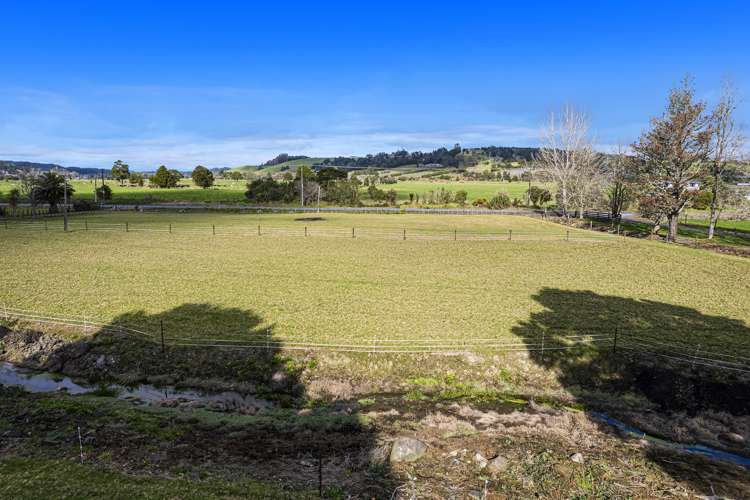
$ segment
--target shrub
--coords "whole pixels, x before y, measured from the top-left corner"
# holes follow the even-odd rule
[[[214,182],[214,178],[213,174],[210,170],[203,166],[199,165],[193,171],[191,176],[194,183],[198,186],[205,189],[212,186]]]
[[[491,209],[503,209],[507,208],[511,206],[511,201],[509,197],[506,193],[499,193],[490,199],[487,206]]]
[[[73,202],[73,211],[77,212],[90,211],[96,210],[98,208],[97,205],[92,202],[87,200],[75,199]]]
[[[456,203],[462,206],[465,205],[467,198],[468,194],[465,190],[460,190],[455,193],[454,200]]]
[[[112,190],[108,185],[104,184],[96,188],[96,193],[98,201],[108,201],[112,199]]]
[[[477,207],[481,206],[485,206],[485,208],[488,204],[487,200],[484,198],[476,198],[472,203],[473,206]]]

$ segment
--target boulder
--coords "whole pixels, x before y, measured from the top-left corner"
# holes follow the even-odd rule
[[[505,472],[509,468],[510,464],[509,460],[506,457],[499,455],[488,462],[487,469],[490,473],[495,474],[499,474]]]
[[[484,469],[488,465],[488,461],[487,460],[481,453],[477,452],[473,457],[474,461],[480,469]]]
[[[579,464],[583,464],[584,462],[584,458],[582,454],[577,452],[570,456],[570,460],[574,462]]]
[[[416,439],[409,437],[398,437],[393,443],[390,455],[390,462],[394,463],[401,462],[412,462],[417,460],[423,456],[427,448],[426,444]]]

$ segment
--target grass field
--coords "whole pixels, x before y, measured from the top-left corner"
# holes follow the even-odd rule
[[[116,320],[154,331],[162,320],[169,332],[210,339],[268,329],[275,338],[344,343],[369,339],[433,340],[438,339],[511,339],[525,336],[533,328],[561,328],[571,332],[594,328],[610,332],[617,325],[657,330],[660,338],[679,336],[724,348],[733,343],[746,345],[750,310],[750,260],[703,251],[605,235],[598,241],[564,240],[564,227],[543,221],[513,216],[469,216],[325,214],[322,221],[297,221],[291,213],[274,215],[146,213],[121,212],[86,217],[90,224],[115,224],[106,231],[84,231],[82,218],[74,219],[73,232],[0,229],[1,274],[0,304],[53,314],[84,315],[106,321]],[[351,228],[400,234],[402,230],[447,233],[458,231],[547,235],[549,239],[528,241],[401,240],[397,238],[302,237],[304,225],[312,231],[340,230],[345,236]],[[258,224],[291,230],[297,236],[256,234]]]
[[[453,182],[447,181],[404,181],[393,184],[378,185],[379,189],[388,190],[392,189],[397,192],[399,201],[409,200],[409,193],[419,195],[421,199],[431,191],[436,191],[442,188],[454,193],[460,190],[467,191],[469,203],[478,198],[484,198],[488,200],[500,192],[506,193],[511,199],[518,198],[525,201],[525,194],[528,188],[528,182],[510,182],[470,181]],[[366,197],[366,189],[363,189],[363,196]]]
[[[141,204],[161,202],[226,203],[245,203],[246,181],[234,181],[218,179],[213,187],[206,189],[197,188],[190,179],[183,179],[180,188],[167,189],[151,188],[147,185],[143,187],[121,186],[115,181],[106,181],[114,193],[111,203],[122,204]],[[390,185],[380,185],[379,187],[386,190],[393,189],[397,191],[399,201],[409,200],[409,193],[418,194],[421,198],[430,191],[435,191],[441,188],[455,192],[459,190],[467,190],[469,203],[477,198],[490,198],[499,192],[506,192],[510,198],[524,199],[528,183],[520,182],[508,183],[473,181],[460,182],[436,181],[405,181]],[[71,183],[75,191],[74,197],[93,201],[94,183],[88,180],[76,180]],[[0,202],[5,201],[8,192],[18,184],[8,181],[0,181]],[[362,193],[362,202],[371,203],[364,187]]]
[[[717,224],[717,229],[724,229],[734,231],[740,231],[750,233],[750,220],[728,220],[720,219]],[[689,225],[708,228],[708,219],[700,219],[688,218],[685,223]],[[681,218],[681,224],[683,223]]]

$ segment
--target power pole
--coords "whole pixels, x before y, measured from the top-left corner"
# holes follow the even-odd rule
[[[98,200],[97,199],[97,177],[98,176],[94,175],[94,203],[96,204]]]
[[[301,184],[301,207],[304,207],[304,166],[300,166]]]

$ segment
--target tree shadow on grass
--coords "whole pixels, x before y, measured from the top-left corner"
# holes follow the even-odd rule
[[[704,422],[708,427],[697,432],[704,437],[713,430],[704,416],[720,414],[730,429],[734,420],[747,420],[750,410],[750,373],[741,370],[750,370],[750,329],[744,322],[726,317],[705,315],[694,309],[665,303],[596,294],[590,291],[575,291],[544,288],[532,298],[543,308],[513,328],[513,332],[525,341],[533,363],[554,372],[560,384],[590,409],[604,411],[639,426],[648,432],[674,439],[674,428],[692,418],[691,425]],[[736,492],[735,486],[750,478],[750,471],[735,468],[694,455],[682,455],[677,459],[663,448],[651,447],[646,454],[670,475],[712,495],[711,485],[719,492],[721,487]],[[750,456],[747,444],[716,441],[706,443],[740,455]],[[634,394],[640,407],[633,408]],[[744,429],[743,424],[734,429],[735,433]]]
[[[324,491],[337,491],[378,497],[389,496],[393,487],[387,464],[374,429],[356,415],[356,404],[305,409],[305,387],[301,378],[310,361],[305,355],[288,355],[273,334],[273,326],[251,311],[205,304],[185,304],[154,315],[140,310],[123,314],[85,340],[68,343],[49,343],[40,332],[27,331],[20,337],[4,339],[16,344],[38,345],[26,352],[25,364],[108,384],[114,382],[135,385],[146,382],[164,386],[185,386],[217,391],[237,390],[264,403],[256,408],[243,408],[242,412],[254,416],[241,421],[208,425],[197,417],[187,432],[176,434],[161,460],[164,468],[186,463],[194,467],[211,464],[244,470],[254,478],[315,491],[322,483]],[[115,440],[110,442],[120,456],[140,456],[144,451]],[[170,397],[188,415],[194,407],[180,404],[178,393]],[[138,335],[132,328],[152,335]],[[164,347],[161,342],[162,325],[164,332]],[[51,345],[46,351],[40,345]]]

